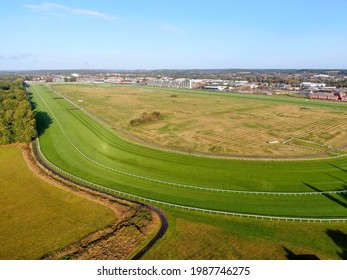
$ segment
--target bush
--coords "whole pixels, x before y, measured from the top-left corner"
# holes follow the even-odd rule
[[[137,126],[146,123],[158,120],[162,120],[163,118],[160,112],[155,111],[150,114],[144,113],[143,113],[141,118],[134,119],[130,121],[130,125],[133,126]]]

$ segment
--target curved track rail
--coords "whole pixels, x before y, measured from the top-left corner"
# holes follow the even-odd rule
[[[155,200],[112,189],[101,185],[90,182],[84,179],[74,175],[56,166],[47,159],[41,151],[39,141],[37,141],[37,151],[36,151],[38,158],[43,157],[39,160],[46,166],[49,165],[49,169],[59,176],[62,176],[68,180],[72,182],[78,182],[78,184],[88,188],[94,189],[107,193],[115,194],[132,198],[135,200],[127,200],[130,201],[142,201],[154,204],[177,208],[178,209],[207,213],[212,214],[218,214],[228,216],[248,218],[252,218],[264,220],[290,221],[307,222],[330,222],[341,222],[345,223],[347,220],[347,218],[337,218],[333,219],[329,218],[320,218],[292,217],[272,216],[260,215],[241,213],[222,211],[213,210],[194,207],[164,202],[164,201]],[[118,196],[114,196],[118,198],[123,198]],[[126,201],[127,199],[123,197]],[[167,228],[167,222],[166,225]]]
[[[321,195],[338,194],[347,193],[347,190],[338,190],[315,192],[278,192],[256,191],[247,191],[231,189],[212,188],[207,186],[201,186],[191,185],[174,182],[166,181],[154,178],[138,175],[133,173],[127,172],[108,166],[97,161],[91,158],[82,152],[73,142],[67,134],[58,119],[49,106],[39,93],[36,88],[34,88],[37,94],[44,103],[56,121],[61,130],[63,134],[75,150],[82,156],[89,161],[101,167],[112,171],[113,172],[135,178],[152,182],[160,183],[166,185],[191,189],[209,191],[213,192],[236,193],[240,194],[261,195],[279,195],[277,196],[290,195],[294,196],[303,195]],[[69,100],[65,99],[75,106],[80,108]]]
[[[94,121],[84,113],[64,113],[72,106],[65,101],[57,102],[50,99],[57,97],[54,93],[40,88],[33,87],[34,96],[41,109],[47,113],[55,123],[53,130],[42,138],[42,145],[43,151],[38,147],[42,159],[54,170],[82,184],[103,192],[110,193],[151,204],[157,204],[191,211],[249,218],[272,220],[320,222],[343,222],[347,220],[345,208],[345,203],[329,195],[347,191],[339,189],[342,179],[335,177],[334,185],[325,185],[331,181],[322,180],[320,186],[324,188],[315,192],[292,192],[260,192],[257,186],[258,180],[254,180],[255,191],[234,190],[228,189],[227,191],[236,193],[227,195],[222,189],[218,189],[219,183],[223,184],[224,188],[228,188],[231,180],[217,178],[229,178],[228,170],[234,166],[233,162],[218,161],[212,172],[208,172],[214,161],[166,154],[138,148],[130,143],[123,143],[119,140],[115,140],[108,129]],[[184,166],[191,167],[196,163],[199,171],[187,172],[182,174],[201,176],[191,179],[187,176],[180,178],[180,167],[176,168],[170,173],[157,173],[148,169],[153,166],[160,171],[168,170],[165,164],[166,159],[172,168],[178,166],[184,162]],[[316,198],[298,198],[290,197],[275,198],[248,196],[248,194],[293,196],[298,195],[314,195]],[[210,177],[217,174],[214,189],[200,186],[208,182]],[[321,167],[320,163],[312,163],[313,167],[320,171],[329,166]],[[263,162],[251,164],[257,167],[256,171],[262,170]],[[189,182],[193,185],[180,184],[175,189],[175,181]],[[300,182],[305,184],[305,177],[298,175],[293,181],[303,178]],[[233,172],[229,179],[237,178],[238,173]],[[94,141],[99,144],[99,150],[93,148]],[[271,167],[275,166],[274,170],[276,173],[277,163],[268,163]],[[274,173],[269,173],[260,178],[266,179]],[[287,171],[287,164],[282,164],[284,168],[281,174]],[[152,178],[156,174],[164,180]],[[137,179],[128,179],[121,175],[126,175]],[[123,167],[131,173],[124,174]],[[249,170],[247,162],[245,166],[243,170]],[[124,165],[119,163],[130,158]],[[276,178],[273,183],[281,184]],[[108,158],[102,154],[114,155]],[[193,190],[183,190],[184,186]],[[165,182],[172,186],[164,187]],[[300,170],[306,173],[305,169],[293,168]],[[212,195],[211,191],[220,192]],[[132,167],[135,161],[137,168]],[[273,208],[269,205],[274,201]],[[229,164],[225,169],[223,164]],[[305,163],[299,166],[305,168]],[[329,201],[321,195],[326,195]],[[152,165],[151,158],[155,159]],[[332,206],[328,209],[323,206]],[[218,173],[220,167],[223,171]],[[342,168],[335,173],[341,172]],[[140,165],[136,162],[138,158]]]

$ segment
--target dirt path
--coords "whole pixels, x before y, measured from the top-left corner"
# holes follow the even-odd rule
[[[141,259],[144,254],[164,235],[168,227],[168,222],[164,214],[158,209],[154,207],[150,206],[149,207],[150,209],[158,214],[159,218],[160,218],[161,226],[159,230],[152,240],[140,251],[134,256],[133,255],[132,260],[137,260]]]

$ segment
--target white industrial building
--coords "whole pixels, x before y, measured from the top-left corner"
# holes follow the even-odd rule
[[[204,86],[203,88],[208,90],[212,90],[223,91],[228,87],[226,86],[218,86],[212,85],[214,86]]]
[[[301,84],[301,88],[304,89],[313,90],[322,89],[326,87],[326,84],[324,83],[318,83],[306,82],[302,82]]]
[[[185,88],[189,88],[187,89],[193,88],[194,84],[194,80],[191,80],[183,78],[175,79],[164,78],[162,79],[150,79],[148,80],[147,85],[151,86],[166,87]]]

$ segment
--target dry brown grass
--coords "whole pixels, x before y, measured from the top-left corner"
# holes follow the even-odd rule
[[[294,156],[311,154],[316,152],[302,147],[285,145],[281,143],[292,137],[305,139],[320,144],[332,145],[338,147],[344,144],[347,134],[347,125],[344,120],[347,116],[346,112],[314,108],[308,108],[302,109],[302,106],[282,103],[274,103],[257,100],[242,99],[177,92],[177,98],[172,98],[172,92],[154,90],[150,88],[124,87],[113,87],[82,85],[54,85],[53,87],[75,101],[83,98],[83,102],[79,104],[111,124],[122,127],[139,137],[151,143],[189,151],[222,154],[266,156]],[[129,122],[143,113],[154,111],[160,111],[165,119],[155,123],[150,123],[135,127],[130,127]],[[266,142],[276,140],[279,144],[270,144]]]
[[[132,203],[128,203],[122,204],[120,200],[115,199],[111,199],[106,202],[116,213],[121,214],[116,224],[115,224],[110,228],[95,233],[85,238],[66,248],[46,257],[46,259],[60,259],[99,260],[128,259],[139,247],[141,248],[158,230],[160,223],[158,216],[146,207],[137,205]],[[147,218],[143,218],[144,214]]]

